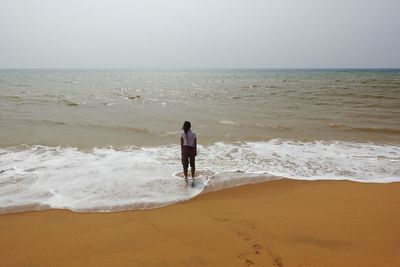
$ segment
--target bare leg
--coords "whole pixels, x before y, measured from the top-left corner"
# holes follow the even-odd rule
[[[185,182],[188,183],[188,168],[187,167],[185,168],[184,166],[183,171],[184,169]]]
[[[191,171],[192,183],[192,187],[194,187],[195,179],[195,167],[191,167]]]
[[[191,151],[192,153],[190,157],[189,158],[191,170],[192,183],[192,187],[194,187],[195,183],[195,157],[193,153],[193,151]]]

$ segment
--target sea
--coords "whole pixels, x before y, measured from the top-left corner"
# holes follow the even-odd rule
[[[202,193],[240,185],[284,178],[302,180],[347,180],[366,183],[388,183],[400,181],[400,69],[232,69],[168,70],[38,69],[0,69],[0,214],[49,209],[67,209],[79,212],[104,212],[158,208],[167,205],[188,200]],[[197,136],[198,149],[195,186],[187,185],[183,179],[180,155],[180,131],[185,120],[190,121]]]

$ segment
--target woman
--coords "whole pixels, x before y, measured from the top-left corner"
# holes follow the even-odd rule
[[[191,131],[191,124],[189,121],[185,121],[182,128],[181,139],[181,152],[183,169],[186,183],[188,183],[188,167],[190,162],[192,181],[192,187],[194,187],[195,167],[195,158],[197,155],[197,140],[195,132]]]

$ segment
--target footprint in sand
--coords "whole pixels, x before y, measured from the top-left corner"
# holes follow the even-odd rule
[[[255,249],[262,249],[262,246],[258,244],[254,244],[253,247]]]
[[[262,249],[262,246],[258,244],[254,244],[253,247],[254,250],[255,248],[255,254],[261,254],[260,250]]]
[[[221,222],[228,222],[229,220],[229,219],[222,217],[211,217],[215,220]]]
[[[248,259],[246,259],[245,264],[248,266],[254,265],[254,262]]]
[[[283,267],[283,263],[281,258],[280,257],[276,257],[275,256],[274,261],[277,267]]]
[[[222,215],[223,214],[219,214],[210,218],[223,223],[229,223],[237,230],[237,235],[241,237],[243,241],[248,242],[252,250],[253,251],[249,254],[254,256],[262,254],[260,250],[263,250],[263,246],[259,244],[254,242],[251,237],[251,232],[249,235],[247,232],[249,229],[251,231],[257,229],[257,225],[255,222],[248,220],[243,220],[227,219],[232,216],[226,216],[226,214]],[[248,257],[250,255],[247,253],[242,253],[237,257],[243,260],[246,266],[251,266],[256,265],[254,261]],[[283,264],[281,258],[275,257],[269,253],[273,261],[275,266],[279,267],[283,267]]]
[[[245,261],[244,263],[248,266],[254,265],[255,263],[247,257],[247,253],[243,253],[238,256],[238,257],[245,260]]]

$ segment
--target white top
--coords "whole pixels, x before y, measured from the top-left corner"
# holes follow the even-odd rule
[[[195,132],[194,132],[190,130],[186,133],[186,135],[184,131],[181,132],[181,138],[183,138],[184,142],[183,146],[189,146],[194,147],[194,142],[196,138],[196,136]]]

